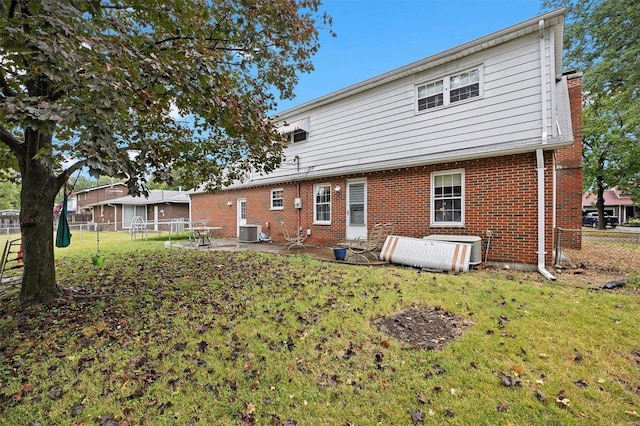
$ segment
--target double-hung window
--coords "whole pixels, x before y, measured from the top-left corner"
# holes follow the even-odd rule
[[[451,75],[416,86],[417,108],[418,112],[424,111],[442,106],[448,106],[454,103],[469,99],[473,99],[482,95],[482,76],[481,67],[477,67],[461,73]]]
[[[434,172],[431,176],[431,226],[464,226],[464,170],[453,170],[455,171]]]
[[[331,184],[319,184],[314,186],[314,224],[331,224]]]
[[[270,206],[271,210],[282,210],[284,207],[284,197],[283,192],[284,192],[282,188],[278,188],[276,189],[272,189],[270,193]]]

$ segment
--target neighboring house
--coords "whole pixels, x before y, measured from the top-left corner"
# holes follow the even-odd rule
[[[73,193],[68,202],[69,206],[73,206],[75,211],[81,212],[82,211],[86,212],[90,210],[89,206],[112,199],[122,197],[128,194],[128,189],[126,183],[114,183],[78,191]]]
[[[0,229],[3,233],[18,232],[20,231],[20,222],[19,217],[20,211],[16,209],[8,209],[4,210],[0,210]]]
[[[92,197],[96,200],[87,204],[83,204],[82,208],[89,209],[92,213],[91,222],[99,226],[101,230],[117,231],[130,229],[133,219],[138,216],[147,224],[147,230],[169,230],[172,222],[186,223],[189,219],[190,200],[187,192],[183,191],[157,190],[150,190],[148,197],[143,196],[137,197],[129,195],[121,196],[127,193],[126,185],[119,185],[101,187],[99,192],[92,193],[86,198],[90,201]],[[108,197],[117,193],[118,197]]]
[[[604,209],[607,214],[618,217],[619,223],[623,224],[631,218],[636,218],[640,217],[640,207],[632,201],[629,195],[624,193],[617,188],[612,188],[604,192]],[[588,192],[583,194],[582,203],[583,212],[586,213],[596,211],[597,195]]]
[[[376,222],[396,222],[395,234],[414,237],[436,234],[473,235],[483,238],[483,254],[489,262],[536,268],[551,279],[544,267],[552,262],[556,226],[580,228],[582,184],[581,151],[581,75],[562,73],[564,8],[537,17],[282,112],[275,118],[289,141],[281,167],[269,174],[248,176],[246,180],[214,194],[202,192],[192,193],[192,220],[208,220],[221,227],[223,236],[237,236],[239,225],[256,224],[275,241],[283,240],[276,218],[282,216],[290,228],[309,233],[308,244],[330,245],[346,238],[364,237]]]

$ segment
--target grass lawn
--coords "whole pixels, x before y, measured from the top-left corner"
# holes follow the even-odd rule
[[[98,268],[89,262],[96,249],[96,239],[74,235],[70,249],[56,249],[58,282],[65,290],[65,299],[50,305],[20,306],[14,298],[0,300],[0,424],[120,424],[321,425],[502,424],[507,425],[636,424],[640,423],[640,305],[638,295],[592,291],[513,272],[475,272],[459,275],[433,274],[404,268],[354,266],[318,261],[305,256],[280,256],[253,252],[233,253],[164,248],[163,240],[130,241],[128,234],[100,233],[104,265]],[[410,308],[426,306],[459,316],[465,325],[462,335],[441,350],[427,351],[397,340],[380,331],[374,321]]]

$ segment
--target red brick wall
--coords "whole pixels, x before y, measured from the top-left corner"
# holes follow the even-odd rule
[[[418,238],[430,234],[455,234],[480,236],[483,240],[483,257],[486,247],[488,229],[492,232],[488,261],[530,264],[537,264],[537,178],[535,153],[499,157],[443,164],[301,182],[298,195],[302,198],[303,208],[298,211],[292,206],[298,194],[298,183],[292,183],[208,194],[192,194],[192,221],[207,220],[222,228],[221,236],[236,237],[236,198],[247,198],[247,224],[262,224],[263,232],[267,232],[266,222],[270,223],[270,235],[274,241],[283,241],[281,228],[275,220],[278,213],[284,218],[291,232],[299,225],[312,230],[312,234],[307,240],[310,244],[329,245],[345,238],[346,180],[361,177],[367,178],[367,219],[369,227],[378,222],[397,221],[396,234]],[[465,169],[465,224],[464,228],[442,227],[430,227],[430,191],[431,171]],[[317,183],[330,183],[333,189],[337,184],[343,188],[339,193],[332,190],[332,225],[313,225],[313,185]],[[545,153],[545,182],[546,224],[552,224],[552,154]],[[283,188],[285,208],[280,211],[270,211],[270,190],[274,188]],[[546,263],[552,262],[553,230],[549,225],[546,231]]]
[[[557,182],[556,225],[560,228],[575,230],[581,228],[582,206],[582,184],[583,180],[582,159],[582,97],[581,76],[577,74],[568,75],[568,83],[574,144],[570,147],[558,150],[555,158],[556,178]],[[563,233],[563,247],[581,248],[581,235],[578,231],[577,232]],[[571,236],[570,241],[565,238]]]

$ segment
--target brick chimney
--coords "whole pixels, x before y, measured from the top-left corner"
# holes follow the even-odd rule
[[[583,180],[582,157],[582,74],[572,70],[564,73],[567,79],[574,142],[572,146],[557,150],[555,156],[556,184],[556,224],[560,231],[561,245],[566,248],[581,249],[581,235],[582,203],[582,184]]]

